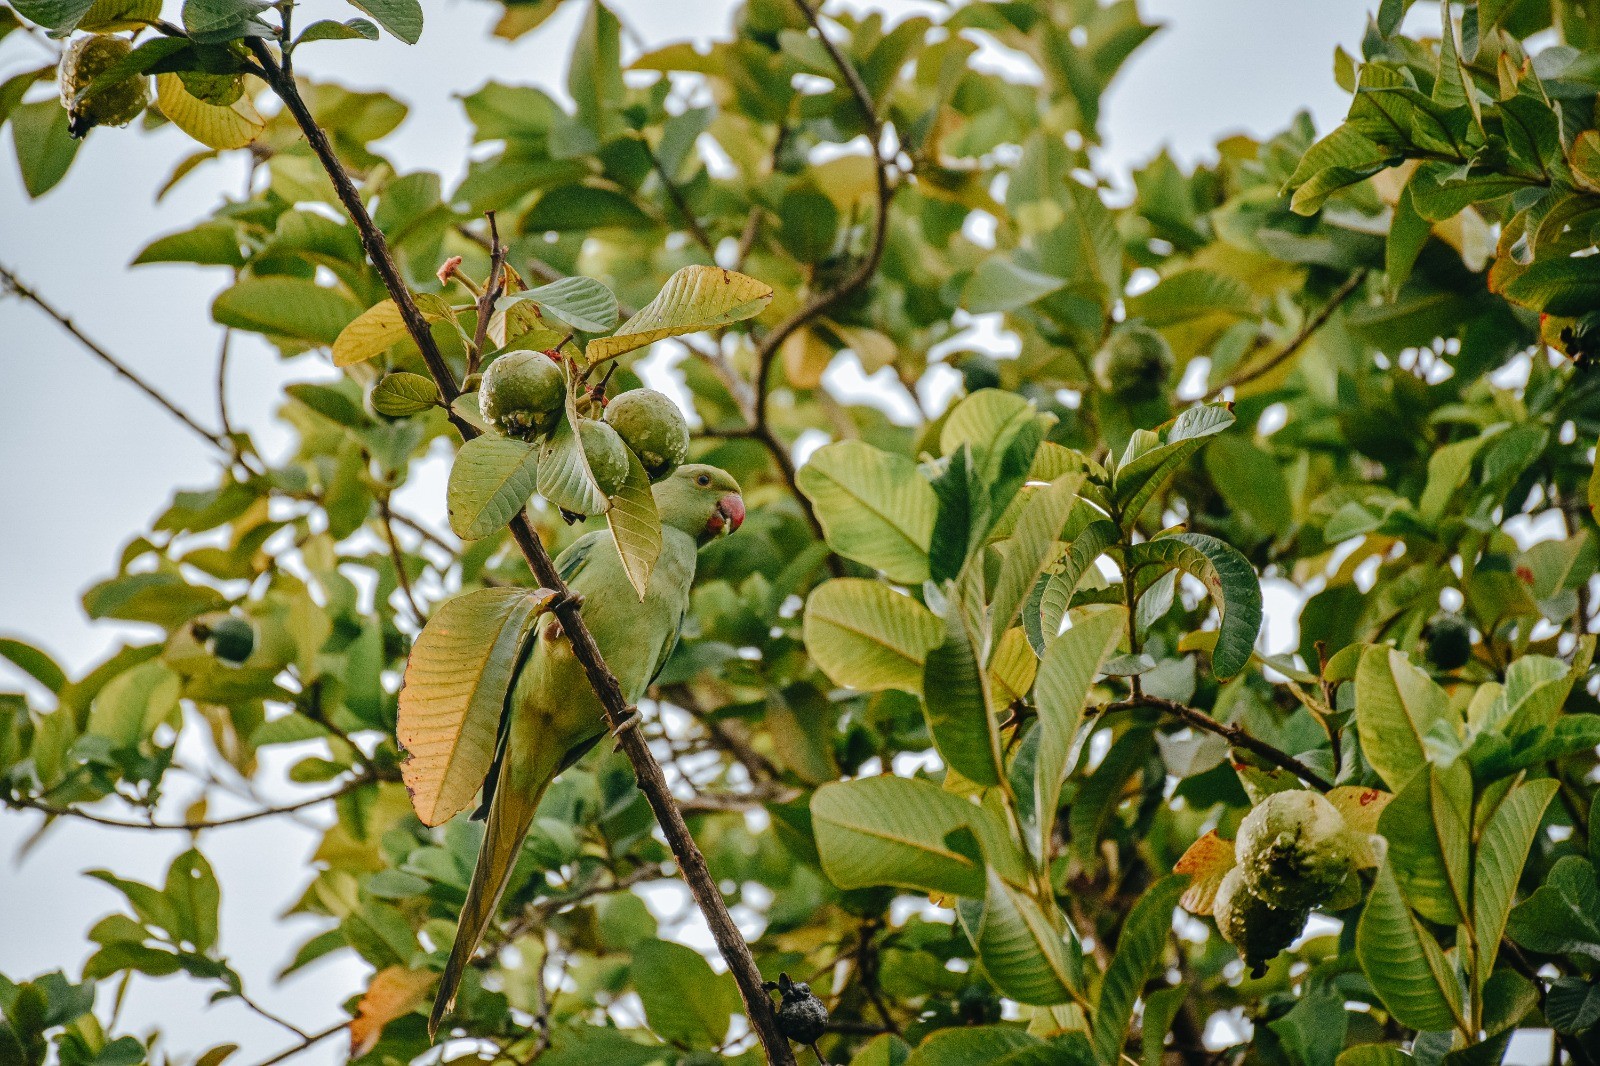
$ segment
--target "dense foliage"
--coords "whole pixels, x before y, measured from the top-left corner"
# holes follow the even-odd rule
[[[27,189],[41,196],[66,174],[81,135],[139,140],[105,125],[172,122],[202,144],[172,180],[228,151],[252,153],[252,190],[138,256],[217,271],[216,323],[265,336],[285,354],[326,350],[341,380],[289,386],[280,413],[299,445],[275,464],[232,429],[209,437],[224,457],[217,483],[181,491],[83,600],[88,614],[162,629],[74,678],[21,640],[0,644],[55,700],[0,696],[0,796],[18,810],[138,821],[161,801],[179,730],[197,731],[244,776],[275,745],[300,753],[291,773],[337,812],[294,910],[326,919],[288,968],[353,951],[373,969],[345,1035],[362,1062],[415,1060],[483,830],[467,817],[525,634],[556,601],[536,593],[519,513],[554,553],[588,529],[614,529],[630,574],[649,575],[662,535],[648,488],[670,418],[611,444],[602,398],[639,387],[638,360],[664,347],[693,429],[690,456],[739,478],[749,520],[702,551],[687,625],[638,727],[662,764],[721,894],[761,917],[750,951],[792,1036],[815,1037],[814,992],[831,1014],[818,1056],[861,1064],[1203,1062],[1496,1063],[1518,1029],[1574,1063],[1600,1060],[1600,849],[1593,655],[1600,311],[1600,23],[1580,0],[1445,4],[1433,32],[1405,0],[1384,0],[1356,55],[1334,57],[1350,116],[1320,140],[1305,119],[1264,143],[1236,135],[1193,171],[1157,156],[1118,190],[1095,167],[1099,102],[1127,58],[1152,32],[1133,2],[964,3],[934,19],[820,14],[805,0],[751,0],[709,53],[678,44],[623,61],[618,18],[593,1],[570,60],[571,109],[532,87],[489,83],[462,100],[478,142],[463,182],[395,170],[372,146],[407,114],[393,97],[294,79],[292,53],[423,31],[417,0],[361,0],[363,18],[293,27],[293,1],[189,0],[165,22],[160,0],[10,0],[0,30],[134,41],[75,46],[56,95],[53,63],[0,84]],[[673,941],[637,894],[680,870],[625,756],[603,742],[552,787],[446,1029],[449,1053],[528,1063],[766,1061],[728,967]],[[0,976],[3,1061],[133,1064],[164,1053],[95,1019],[94,982],[182,973],[228,996],[244,992],[216,937],[220,887],[202,853],[214,823],[191,811],[197,842],[154,887],[95,871],[128,901],[87,933],[98,948],[82,973]],[[477,377],[507,351],[535,352],[521,421],[478,408]],[[1298,644],[1284,655],[1262,654],[1262,579],[1299,592]],[[449,495],[409,514],[392,501],[421,461],[453,455]],[[921,413],[909,424],[833,387],[848,360]],[[451,710],[439,759],[403,763],[422,699]],[[507,4],[498,34],[534,33],[560,0]],[[1006,72],[972,61],[983,41],[1009,50]]]

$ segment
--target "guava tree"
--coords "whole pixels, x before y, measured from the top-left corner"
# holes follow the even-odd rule
[[[188,830],[196,840],[157,886],[98,871],[127,901],[86,933],[97,948],[82,972],[0,976],[0,1043],[9,1061],[132,1064],[166,1055],[95,1008],[95,984],[183,974],[227,999],[249,996],[217,936],[218,885],[203,850],[232,825],[316,805],[336,814],[294,910],[324,919],[288,970],[352,952],[372,969],[345,1022],[282,1049],[213,1049],[204,1063],[277,1061],[338,1037],[366,1063],[464,1057],[521,1063],[846,1062],[872,1064],[1282,1061],[1300,1066],[1499,1062],[1516,1033],[1570,1062],[1600,1062],[1600,840],[1594,655],[1600,291],[1600,23],[1579,0],[1412,5],[1383,0],[1356,55],[1334,57],[1349,117],[1319,138],[1306,119],[1265,142],[1234,135],[1193,170],[1160,155],[1127,176],[1096,171],[1099,102],[1129,55],[1154,32],[1132,2],[970,3],[893,23],[799,0],[751,0],[709,51],[678,44],[635,55],[610,9],[591,1],[570,60],[570,107],[531,87],[489,83],[462,100],[477,141],[463,181],[398,171],[372,146],[406,118],[402,102],[298,75],[297,55],[424,32],[418,0],[364,0],[346,21],[307,21],[291,0],[10,0],[0,30],[63,54],[0,83],[0,104],[29,193],[44,196],[67,172],[83,135],[142,149],[126,125],[172,123],[198,142],[172,180],[231,152],[250,153],[251,190],[138,256],[215,272],[215,323],[340,367],[338,381],[289,385],[279,413],[297,444],[273,462],[230,424],[212,429],[146,387],[223,458],[216,483],[183,489],[83,598],[88,615],[160,627],[77,676],[20,638],[0,650],[55,698],[0,697],[0,794],[18,816]],[[598,543],[624,575],[606,609],[642,607],[684,521],[667,488],[712,472],[680,634],[642,662],[568,585]],[[296,743],[303,802],[225,818],[158,816],[182,730],[250,778],[261,751]],[[584,721],[518,732],[521,678],[540,677],[556,640],[581,670]],[[651,883],[686,881],[717,953],[685,947],[644,903]],[[1263,577],[1297,591],[1296,641],[1263,641]],[[850,359],[918,414],[901,421],[835,386]],[[427,454],[453,455],[445,497],[395,501]],[[560,3],[507,3],[497,35],[532,34]],[[673,351],[670,398],[641,391],[640,359]],[[67,325],[64,309],[7,265],[4,287]],[[498,902],[472,873],[481,853],[507,885]],[[1016,57],[1003,73],[973,59],[986,40]],[[729,907],[760,916],[757,935],[741,935]],[[523,797],[513,834],[491,812]],[[1004,346],[979,344],[973,323],[997,326]]]

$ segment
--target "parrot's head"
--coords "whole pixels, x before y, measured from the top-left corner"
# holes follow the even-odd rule
[[[746,512],[738,482],[725,470],[705,464],[685,464],[677,468],[671,475],[655,485],[653,490],[663,524],[679,529],[704,544],[719,536],[737,530],[744,520]]]

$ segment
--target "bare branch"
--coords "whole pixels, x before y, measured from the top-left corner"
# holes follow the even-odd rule
[[[715,243],[691,208],[682,190],[668,173],[658,157],[642,137],[639,142],[647,155],[667,194],[686,226],[690,234],[711,259],[715,262],[716,247]]]
[[[1127,699],[1107,704],[1099,709],[1101,714],[1146,707],[1162,710],[1192,727],[1220,736],[1229,742],[1230,746],[1248,751],[1277,767],[1287,770],[1323,793],[1333,790],[1333,784],[1305,763],[1251,734],[1240,726],[1221,722],[1202,711],[1179,702],[1145,694],[1139,694]]]
[[[353,778],[332,792],[290,804],[265,808],[240,815],[208,820],[204,819],[173,823],[150,821],[143,822],[106,817],[76,807],[59,805],[22,795],[3,797],[3,803],[10,808],[33,810],[54,817],[72,817],[107,827],[151,831],[196,832],[208,829],[231,827],[267,818],[294,813],[338,798],[378,780],[375,775],[366,774]]]
[[[1209,401],[1217,397],[1223,390],[1240,386],[1263,376],[1294,356],[1329,320],[1335,312],[1365,281],[1369,273],[1369,268],[1361,268],[1351,275],[1301,328],[1291,340],[1271,356],[1248,368],[1241,368],[1226,380],[1206,393],[1202,401]]]
[[[224,437],[203,427],[173,401],[143,379],[81,331],[71,318],[56,308],[20,279],[11,269],[0,264],[0,287],[15,293],[35,305],[102,362],[149,397],[190,430],[224,451],[231,451]]]
[[[319,1043],[349,1028],[350,1023],[347,1019],[317,1033],[303,1038],[301,1042],[270,1058],[263,1061],[256,1066],[274,1066],[309,1049]]]

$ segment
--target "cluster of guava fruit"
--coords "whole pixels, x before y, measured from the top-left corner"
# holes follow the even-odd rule
[[[80,139],[95,125],[125,126],[144,111],[150,100],[149,80],[144,74],[115,79],[90,90],[97,78],[117,65],[133,51],[132,41],[122,37],[108,34],[89,34],[74,39],[63,51],[58,68],[58,81],[61,100],[69,115],[69,134]]]
[[[611,397],[585,392],[574,406],[575,431],[596,484],[606,496],[612,496],[625,484],[630,467],[629,452],[636,456],[652,484],[668,476],[686,459],[690,440],[688,425],[675,403],[661,392],[640,388]],[[518,350],[499,355],[484,371],[479,391],[479,409],[487,423],[506,436],[527,441],[548,437],[556,431],[567,414],[568,380],[559,353]]]
[[[1330,901],[1355,869],[1355,840],[1338,809],[1316,791],[1294,790],[1271,794],[1244,817],[1235,844],[1236,865],[1224,876],[1213,903],[1213,914],[1222,937],[1237,948],[1256,977],[1265,972],[1266,963],[1291,944],[1301,933],[1312,910]]]

